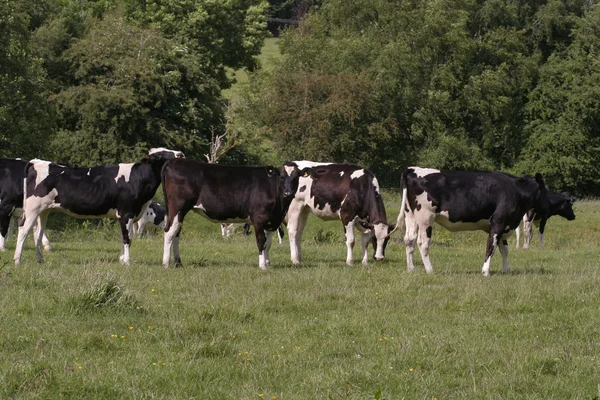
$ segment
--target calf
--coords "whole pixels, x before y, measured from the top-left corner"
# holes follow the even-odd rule
[[[528,248],[533,234],[532,224],[539,228],[539,233],[540,247],[543,248],[543,238],[546,224],[548,219],[554,215],[559,215],[568,220],[571,221],[575,219],[575,215],[572,207],[574,202],[577,199],[566,192],[558,193],[548,191],[549,209],[547,214],[541,213],[536,213],[531,210],[523,216],[523,230],[525,235],[524,237],[523,248]],[[516,247],[519,248],[520,236],[520,225],[516,230]]]
[[[1,158],[0,161],[0,252],[5,252],[5,241],[9,235],[13,225],[13,219],[22,216],[23,198],[23,189],[25,170],[28,160],[20,159]],[[41,235],[45,251],[50,251],[51,247],[48,239],[45,234]],[[34,229],[39,229],[40,221],[39,220]]]
[[[134,230],[137,234],[137,238],[141,238],[144,232],[145,227],[149,224],[153,226],[163,228],[166,215],[166,208],[160,204],[156,202],[151,202],[142,214],[139,220],[134,224]]]
[[[312,213],[323,220],[341,220],[345,230],[347,251],[346,264],[353,265],[354,227],[361,231],[362,253],[362,264],[368,264],[367,246],[372,237],[376,238],[376,246],[375,258],[379,260],[384,258],[382,250],[390,228],[387,224],[386,213],[384,203],[380,193],[379,183],[372,172],[358,165],[342,164],[316,163],[309,161],[297,161],[298,168],[312,167],[311,175],[300,177],[298,189],[288,211],[288,223],[287,228],[289,237],[292,263],[298,264],[302,261],[301,248],[301,237],[307,221],[308,215]],[[355,225],[356,220],[361,223]]]
[[[101,218],[105,217],[118,219],[122,241],[120,261],[129,266],[130,258],[129,250],[134,223],[150,203],[160,183],[160,170],[168,159],[184,157],[183,153],[162,148],[150,149],[148,157],[137,163],[100,166],[89,168],[71,168],[41,160],[33,160],[28,163],[25,172],[24,214],[19,223],[19,233],[14,257],[15,265],[20,263],[23,244],[35,220],[39,217],[42,225],[35,238],[37,259],[41,264],[43,257],[39,247],[49,212],[56,209],[78,218]]]
[[[268,252],[272,241],[271,234],[281,225],[298,186],[300,171],[295,163],[287,163],[280,169],[269,167],[228,166],[185,159],[169,161],[165,166],[162,175],[163,189],[167,207],[167,220],[165,228],[163,263],[164,268],[169,268],[171,246],[173,250],[175,267],[181,265],[181,257],[179,251],[179,237],[185,215],[191,210],[214,222],[227,223],[247,222],[253,224],[259,255],[259,268],[264,269],[270,266],[270,261]],[[308,176],[309,169],[301,172]]]
[[[516,229],[524,214],[532,209],[538,212],[548,212],[548,195],[542,176],[537,173],[535,178],[526,177],[520,178],[499,172],[447,171],[416,167],[410,167],[403,173],[401,206],[396,227],[400,228],[406,220],[406,231],[405,240],[408,271],[414,271],[413,258],[414,246],[418,239],[419,247],[425,268],[428,273],[434,272],[429,257],[429,247],[434,221],[451,231],[482,230],[489,234],[485,262],[482,269],[483,275],[489,276],[490,260],[497,245],[503,257],[503,272],[509,272],[507,237]]]

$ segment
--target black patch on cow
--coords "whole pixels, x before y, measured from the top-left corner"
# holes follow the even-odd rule
[[[428,226],[430,227],[427,227],[426,232],[428,238],[431,238],[432,236],[432,226]]]
[[[420,203],[417,203],[416,206],[416,210],[419,211],[420,211],[422,207]]]
[[[304,192],[306,189],[307,187],[308,186],[304,185],[299,188],[299,192]]]
[[[508,246],[508,241],[505,239],[503,239],[503,244],[504,246]]]

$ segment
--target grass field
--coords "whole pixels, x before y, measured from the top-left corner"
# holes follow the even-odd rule
[[[425,275],[419,256],[415,274],[406,272],[404,246],[397,240],[388,246],[386,261],[346,267],[341,222],[321,222],[311,217],[304,239],[305,266],[295,267],[289,263],[289,246],[275,244],[271,252],[273,268],[261,272],[254,240],[239,233],[229,240],[221,239],[219,227],[191,214],[185,221],[181,246],[184,268],[164,270],[161,266],[162,234],[155,234],[133,243],[131,267],[118,264],[120,243],[114,224],[93,229],[71,224],[66,230],[49,232],[54,248],[43,265],[36,264],[31,242],[26,246],[22,266],[11,265],[14,238],[0,258],[0,399],[513,399],[598,399],[600,387],[600,289],[599,281],[600,201],[576,202],[577,219],[571,223],[554,216],[547,225],[546,248],[540,251],[536,237],[532,250],[515,249],[511,240],[511,274],[500,274],[500,253],[494,254],[491,278],[480,276],[486,238],[484,233],[451,234],[436,228],[433,240],[441,244],[430,249],[435,274]],[[390,221],[397,217],[398,195],[385,194]]]

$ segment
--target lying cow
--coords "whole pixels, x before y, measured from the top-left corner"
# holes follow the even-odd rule
[[[406,219],[406,231],[405,240],[408,272],[414,270],[413,258],[414,246],[418,239],[420,252],[426,271],[430,274],[433,270],[429,257],[429,247],[434,221],[451,231],[483,230],[489,234],[485,262],[482,269],[483,275],[489,276],[491,258],[497,245],[503,257],[502,272],[509,272],[507,239],[517,227],[523,216],[527,211],[532,209],[538,212],[548,212],[548,195],[542,176],[537,173],[535,178],[526,177],[520,178],[498,172],[448,171],[416,167],[410,167],[403,173],[401,206],[396,227],[400,228]]]
[[[156,202],[151,202],[142,214],[140,218],[134,225],[134,230],[136,233],[138,238],[141,238],[145,230],[148,225],[156,227],[164,228],[164,223],[166,215],[166,208],[160,204]]]
[[[39,217],[41,221],[41,228],[35,238],[37,261],[43,263],[43,256],[40,250],[41,235],[44,231],[49,212],[56,209],[78,218],[101,218],[105,217],[118,219],[122,238],[122,244],[120,260],[123,264],[130,265],[130,244],[133,231],[133,223],[138,219],[151,201],[160,183],[161,169],[168,159],[185,157],[182,152],[160,148],[154,148],[149,151],[148,157],[137,163],[100,166],[89,168],[72,168],[41,160],[33,160],[28,163],[25,174],[25,186],[24,214],[19,223],[19,233],[14,257],[15,265],[20,263],[24,241],[31,229],[35,220]]]
[[[168,161],[163,170],[162,181],[167,210],[167,220],[165,228],[163,263],[164,268],[169,268],[171,248],[173,249],[175,267],[181,265],[181,257],[179,251],[179,238],[184,218],[191,209],[213,222],[226,223],[251,223],[254,228],[259,255],[259,266],[262,270],[270,266],[269,251],[272,239],[271,234],[281,225],[298,186],[298,180],[301,172],[294,163],[287,163],[280,169],[269,167],[228,166],[216,164],[211,164],[189,159]],[[308,175],[309,169],[302,172]]]
[[[367,246],[373,235],[376,240],[376,246],[375,258],[379,260],[384,258],[383,253],[383,247],[389,232],[384,203],[380,193],[379,183],[372,172],[360,166],[349,164],[340,164],[318,163],[307,161],[297,161],[298,168],[313,167],[310,175],[301,177],[299,182],[298,189],[288,211],[288,223],[287,228],[289,237],[292,263],[298,264],[302,261],[301,248],[301,238],[310,212],[324,220],[341,220],[345,230],[347,251],[346,264],[353,265],[354,227],[361,231],[362,255],[362,264],[368,264]]]
[[[18,218],[22,215],[23,195],[24,173],[28,160],[18,159],[2,158],[0,161],[0,252],[5,252],[5,241],[9,236],[14,224],[14,219]],[[50,243],[45,233],[41,236],[45,251],[51,251]],[[36,232],[39,228],[40,222],[38,218],[38,222],[35,226]]]
[[[571,221],[575,219],[575,215],[572,208],[573,204],[576,199],[566,192],[558,193],[548,191],[549,209],[547,214],[540,213],[536,213],[530,210],[523,217],[523,229],[524,235],[523,248],[529,248],[530,242],[533,235],[533,225],[539,228],[539,233],[540,247],[544,248],[543,240],[545,228],[548,219],[552,216],[559,215],[568,220]],[[521,225],[516,230],[516,246],[518,249],[520,241],[520,231]]]

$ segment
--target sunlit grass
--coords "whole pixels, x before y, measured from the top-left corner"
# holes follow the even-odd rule
[[[132,244],[132,266],[119,265],[119,236],[115,226],[77,228],[72,224],[65,232],[49,232],[54,249],[40,266],[28,241],[21,266],[9,264],[15,241],[8,242],[8,251],[0,256],[0,296],[0,398],[102,398],[316,399],[511,398],[596,398],[600,381],[600,308],[599,283],[600,201],[577,202],[577,219],[571,223],[554,216],[548,223],[545,250],[540,250],[535,239],[532,250],[514,250],[511,242],[511,274],[500,274],[500,254],[494,254],[491,278],[481,276],[486,237],[483,233],[451,234],[438,227],[434,231],[434,241],[445,245],[430,248],[435,274],[426,275],[418,255],[415,273],[407,274],[403,247],[397,238],[390,244],[385,262],[346,267],[342,223],[325,223],[311,217],[304,238],[304,266],[291,266],[286,236],[283,246],[275,242],[271,251],[273,269],[260,271],[254,236],[235,235],[229,241],[220,237],[220,228],[193,214],[186,217],[181,245],[184,268],[164,270],[161,266],[162,234],[154,234]],[[389,220],[396,220],[398,195],[385,194]]]

